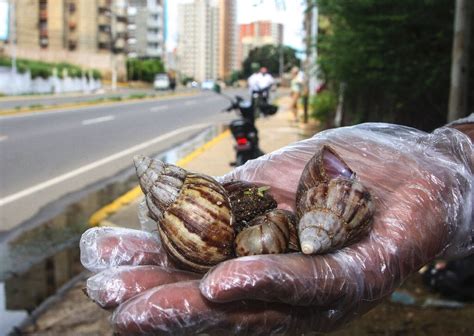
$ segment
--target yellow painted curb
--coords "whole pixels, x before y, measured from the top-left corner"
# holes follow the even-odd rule
[[[137,186],[132,189],[116,199],[111,203],[103,207],[94,213],[89,219],[88,223],[90,227],[99,226],[111,226],[107,220],[104,224],[105,219],[115,213],[119,210],[125,206],[129,204],[142,195],[142,192],[139,186]],[[212,147],[219,142],[230,135],[230,131],[226,130],[215,137],[183,158],[178,161],[177,164],[179,166],[185,166],[191,161],[208,149]]]

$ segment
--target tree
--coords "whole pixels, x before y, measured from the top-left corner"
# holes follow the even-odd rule
[[[340,83],[346,83],[344,111],[346,124],[367,121],[385,121],[408,125],[427,130],[431,130],[444,124],[446,120],[449,90],[452,40],[453,34],[454,1],[450,0],[355,0],[351,1],[337,0],[318,0],[313,3],[317,4],[321,16],[329,21],[329,25],[319,33],[318,47],[319,63],[323,76],[335,92]]]
[[[255,48],[251,50],[242,65],[242,72],[244,77],[247,78],[252,74],[252,63],[266,67],[271,74],[276,75],[279,73],[280,51],[280,46],[270,45],[271,44]],[[300,60],[296,56],[296,50],[287,46],[281,46],[283,49],[283,57],[284,71],[288,71],[291,67],[300,65]]]

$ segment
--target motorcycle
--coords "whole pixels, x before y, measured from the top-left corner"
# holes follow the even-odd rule
[[[237,95],[233,98],[220,92],[220,87],[216,86],[213,91],[230,101],[231,105],[222,111],[227,112],[236,111],[240,118],[230,121],[229,128],[235,140],[234,149],[236,153],[236,157],[235,161],[230,163],[231,166],[240,166],[249,160],[254,159],[264,154],[259,147],[258,129],[255,126],[255,107],[253,103]]]
[[[241,118],[233,120],[229,123],[229,128],[234,138],[235,142],[234,149],[236,153],[236,158],[235,162],[231,162],[231,166],[240,166],[249,160],[254,159],[264,154],[259,147],[258,129],[255,126],[255,110],[253,105],[249,101],[245,101],[241,96],[236,96],[229,107],[225,109],[226,112],[237,111]]]

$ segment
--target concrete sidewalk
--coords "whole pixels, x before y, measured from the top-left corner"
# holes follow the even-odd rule
[[[109,313],[99,308],[82,293],[85,283],[80,277],[75,284],[62,295],[41,314],[36,319],[34,325],[30,325],[23,330],[28,334],[41,335],[113,335],[108,322]],[[233,140],[231,133],[227,131],[180,161],[183,168],[213,176],[223,175],[233,168],[228,164],[235,160],[233,146]],[[289,108],[291,100],[286,96],[279,99],[280,108],[278,113],[271,117],[258,119],[256,125],[259,131],[260,147],[266,153],[273,151],[301,139],[302,135],[298,124],[294,123]],[[118,205],[114,206],[114,213],[99,220],[97,225],[106,226],[117,226],[135,228],[140,228],[137,206],[142,198],[141,192],[130,192],[126,201],[117,201]]]

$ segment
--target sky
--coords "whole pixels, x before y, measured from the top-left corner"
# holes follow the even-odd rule
[[[284,24],[284,44],[299,50],[303,50],[303,44],[302,40],[303,36],[302,30],[303,26],[303,8],[301,0],[284,0],[285,4],[285,11],[277,11],[274,0],[236,0],[237,4],[237,10],[238,14],[237,21],[238,24],[251,22],[258,20],[270,20]],[[179,2],[190,0],[167,0],[168,20],[168,25],[167,50],[173,50],[176,45],[177,33],[177,6]],[[253,5],[260,3],[257,7]]]

